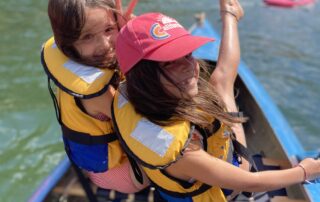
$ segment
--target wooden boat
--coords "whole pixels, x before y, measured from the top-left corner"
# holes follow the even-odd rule
[[[264,163],[270,165],[275,163],[285,167],[290,167],[297,163],[299,159],[308,156],[315,156],[317,152],[306,152],[296,137],[296,136],[284,117],[257,79],[247,66],[242,61],[239,67],[239,75],[236,82],[236,87],[239,91],[237,102],[240,108],[250,119],[244,126],[249,147],[254,153],[259,153],[265,155]],[[65,158],[41,184],[28,201],[33,202],[48,201],[88,201],[86,194],[79,181],[76,172],[73,170],[68,158]],[[195,57],[209,61],[217,61],[220,38],[207,20],[201,20],[191,28],[192,35],[206,36],[216,38],[215,42],[206,45],[194,52]],[[320,183],[298,185],[286,188],[288,197],[274,197],[272,201],[285,201],[289,202],[308,201],[320,201]],[[153,196],[153,190],[146,190],[136,195],[125,195],[100,189],[91,184],[92,193],[96,198],[89,201],[113,201],[107,198],[113,199],[116,197],[129,198],[124,201],[152,201],[157,196]],[[267,159],[273,160],[268,162]]]
[[[265,4],[273,6],[284,7],[290,8],[293,7],[298,6],[302,6],[314,3],[316,1],[314,0],[264,0]]]

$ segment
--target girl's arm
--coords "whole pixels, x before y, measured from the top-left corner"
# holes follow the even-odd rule
[[[245,191],[254,192],[273,190],[303,182],[305,179],[305,173],[303,168],[298,166],[294,168],[284,170],[272,171],[267,171],[252,173],[239,168],[219,159],[213,157],[201,149],[195,150],[191,149],[184,153],[182,158],[174,164],[167,168],[167,172],[180,179],[187,180],[193,178],[209,185],[216,186],[229,189]],[[320,160],[306,159],[300,163],[304,167],[309,179],[320,175]]]
[[[233,94],[233,88],[234,84],[237,74],[237,70],[240,60],[240,49],[238,31],[238,21],[242,18],[243,14],[243,10],[241,6],[238,2],[238,0],[220,0],[220,9],[222,24],[221,42],[220,47],[219,54],[216,67],[214,71],[211,76],[210,81],[217,89],[221,95],[221,96],[225,96],[227,94]]]
[[[235,80],[237,75],[237,71],[240,60],[240,53],[238,33],[238,23],[235,17],[227,13],[222,13],[221,18],[222,16],[222,30],[221,41],[217,63],[216,67],[211,76],[210,79],[211,84],[213,84],[221,95],[221,96],[225,96],[227,94],[233,94],[233,88]]]
[[[220,46],[219,55],[216,68],[212,74],[210,80],[210,82],[215,88],[224,101],[229,112],[237,112],[238,110],[235,102],[234,91],[234,83],[237,76],[237,72],[240,59],[240,46],[238,32],[238,21],[242,18],[244,14],[243,10],[241,6],[237,0],[220,0],[220,8],[222,23],[222,27],[221,42]],[[246,142],[245,135],[242,124],[234,124],[232,128],[236,135],[238,141],[246,147]],[[246,170],[250,169],[249,168],[249,163],[243,159],[243,162],[240,167]]]

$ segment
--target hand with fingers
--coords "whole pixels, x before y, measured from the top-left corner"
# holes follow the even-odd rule
[[[124,10],[122,4],[122,0],[117,0],[115,1],[116,5],[117,15],[117,19],[119,27],[120,28],[124,26],[128,21],[134,17],[133,12],[138,2],[138,0],[131,0],[128,5],[125,11]]]
[[[244,16],[244,12],[243,9],[238,0],[220,0],[220,10],[221,16],[226,14],[233,15],[236,19],[238,21]]]

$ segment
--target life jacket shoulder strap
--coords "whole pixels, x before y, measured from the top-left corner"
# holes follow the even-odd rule
[[[84,133],[72,130],[63,124],[61,126],[64,137],[65,137],[70,140],[80,144],[88,145],[107,144],[117,140],[117,135],[114,133],[105,134],[97,136],[92,136],[89,134]]]

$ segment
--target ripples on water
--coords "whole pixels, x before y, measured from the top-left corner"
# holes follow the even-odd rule
[[[52,108],[46,88],[46,81],[40,64],[39,55],[41,44],[49,35],[50,31],[50,26],[47,21],[46,5],[47,1],[42,0],[26,1],[0,1],[0,31],[1,35],[0,40],[1,44],[0,53],[0,132],[1,139],[0,144],[0,195],[1,201],[25,201],[30,195],[40,181],[58,162],[61,158],[63,154],[58,127],[54,118]]]
[[[56,133],[57,126],[54,124],[55,120],[48,118],[48,114],[52,111],[44,110],[29,110],[27,111],[4,113],[0,114],[6,118],[0,121],[0,132],[2,140],[0,144],[0,157],[1,155],[0,173],[1,201],[24,201],[30,194],[34,188],[39,182],[59,161],[63,155],[62,146],[59,142],[60,136]]]
[[[242,46],[242,54],[244,59],[248,65],[253,70],[284,113],[293,127],[299,138],[307,149],[312,149],[319,148],[320,143],[319,126],[320,117],[317,105],[320,99],[320,54],[319,50],[320,38],[319,34],[320,29],[319,25],[320,23],[319,4],[314,7],[289,9],[284,9],[265,7],[252,7],[245,10],[247,14],[240,29]],[[254,18],[254,20],[249,19]]]
[[[64,155],[60,139],[59,130],[54,116],[53,109],[46,87],[46,79],[39,60],[39,53],[41,45],[50,35],[50,26],[48,22],[46,10],[47,0],[31,0],[21,1],[0,1],[0,40],[1,44],[0,53],[0,165],[0,195],[1,201],[25,201],[35,188]],[[240,33],[243,59],[255,73],[284,113],[305,147],[311,149],[320,148],[319,129],[320,114],[317,105],[320,99],[320,40],[319,36],[320,30],[320,10],[318,4],[314,8],[280,9],[264,7],[260,1],[242,0],[242,4],[246,12],[246,18],[240,22]],[[219,28],[217,1],[207,0],[196,1],[192,0],[173,0],[161,1],[141,0],[136,12],[155,11],[163,12],[174,17],[188,27],[194,22],[191,14],[201,11],[205,11],[215,26]]]

